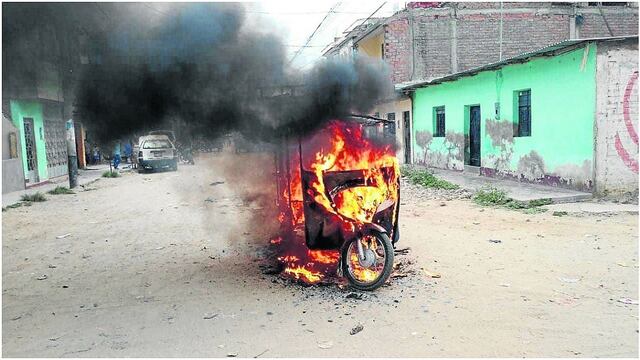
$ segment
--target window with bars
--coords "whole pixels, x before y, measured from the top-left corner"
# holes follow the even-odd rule
[[[531,136],[531,93],[530,89],[528,90],[522,90],[516,92],[517,96],[517,137],[526,137]]]
[[[434,110],[434,137],[444,137],[445,135],[445,109],[444,105],[439,107],[435,107]]]

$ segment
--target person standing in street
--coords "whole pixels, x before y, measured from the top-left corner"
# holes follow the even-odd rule
[[[131,141],[129,140],[127,140],[124,145],[124,159],[125,163],[129,163],[131,159],[132,153],[132,148]]]
[[[121,161],[121,146],[120,141],[116,141],[114,148],[113,157],[113,163],[114,169],[118,169],[118,167]]]

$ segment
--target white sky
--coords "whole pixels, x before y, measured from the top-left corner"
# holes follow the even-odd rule
[[[296,58],[292,65],[298,68],[305,68],[311,65],[321,57],[323,48],[334,40],[334,37],[341,37],[344,30],[359,19],[358,23],[365,19],[381,5],[386,2],[381,0],[361,1],[341,1],[321,0],[305,1],[277,0],[268,0],[260,2],[244,4],[248,12],[248,23],[255,21],[261,23],[266,22],[272,29],[281,34],[290,58],[294,55],[301,45],[304,45],[307,39],[333,6],[338,4],[333,13],[327,18],[308,45]],[[393,0],[387,2],[374,16],[376,17],[389,16],[404,7],[405,1]],[[264,12],[269,14],[258,13]]]

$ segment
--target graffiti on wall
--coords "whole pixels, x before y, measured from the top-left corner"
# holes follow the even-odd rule
[[[637,158],[638,150],[638,136],[631,118],[630,107],[630,103],[635,85],[638,79],[638,71],[635,71],[630,78],[624,92],[622,105],[623,107],[623,115],[625,126],[627,131],[627,135],[635,145],[636,147],[634,154]],[[620,136],[620,132],[617,131],[615,137],[615,148],[620,158],[629,169],[638,175],[639,169],[638,160],[633,158],[629,151],[624,147]]]

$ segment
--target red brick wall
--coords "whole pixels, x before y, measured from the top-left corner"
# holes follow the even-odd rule
[[[395,83],[406,81],[410,78],[412,69],[412,60],[411,41],[408,18],[401,18],[388,22],[385,28],[385,52],[384,57],[391,70],[392,81]]]

